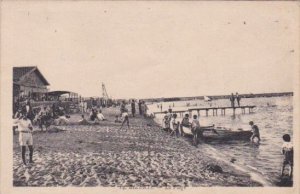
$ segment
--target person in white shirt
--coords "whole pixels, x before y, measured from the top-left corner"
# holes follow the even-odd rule
[[[97,117],[99,121],[100,120],[101,121],[106,120],[104,116],[105,115],[103,115],[101,110],[100,109],[97,113]]]
[[[80,112],[83,113],[84,111],[84,106],[83,101],[80,101],[79,106]]]
[[[56,119],[54,120],[54,124],[57,125],[68,125],[70,122],[68,118],[71,118],[69,116],[63,115],[61,116],[60,116]]]
[[[82,109],[84,109],[84,113],[88,112],[87,111],[87,102],[85,100],[83,104],[84,108]]]
[[[21,147],[21,152],[23,164],[26,165],[26,146],[28,146],[29,150],[29,163],[33,163],[33,158],[32,160],[33,154],[33,140],[32,133],[33,129],[31,121],[27,118],[27,114],[24,112],[20,113],[19,114],[19,118],[15,120],[15,122],[18,126],[19,136],[19,143]]]

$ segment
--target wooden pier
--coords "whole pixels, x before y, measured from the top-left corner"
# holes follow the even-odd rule
[[[209,111],[212,110],[213,112],[213,116],[217,116],[218,114],[219,109],[220,111],[220,115],[226,115],[226,110],[228,109],[232,109],[233,111],[233,115],[235,115],[236,109],[241,109],[242,114],[246,114],[246,110],[248,109],[248,112],[251,113],[253,112],[253,108],[257,107],[255,106],[242,106],[232,107],[229,106],[225,107],[211,107],[195,108],[191,108],[187,110],[176,111],[172,111],[172,113],[176,113],[180,114],[181,118],[183,115],[183,113],[188,112],[189,112],[190,118],[192,115],[192,111],[197,111],[198,116],[200,116],[200,111],[205,111],[206,114],[204,115],[208,116]],[[154,115],[159,114],[165,114],[168,112],[166,111],[164,112],[154,112]]]
[[[183,117],[183,113],[188,112],[188,110],[184,110],[180,111],[172,111],[172,113],[175,113],[180,115],[180,117]],[[153,112],[154,115],[159,114],[167,114],[168,111],[163,111],[165,112]]]

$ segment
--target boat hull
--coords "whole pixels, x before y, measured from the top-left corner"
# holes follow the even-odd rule
[[[247,131],[241,130],[237,131],[226,129],[215,128],[211,127],[213,128],[205,128],[203,135],[204,139],[209,141],[210,140],[219,140],[223,141],[240,140],[249,140],[252,135],[252,133],[251,131]],[[191,128],[184,127],[183,126],[181,131],[182,135],[192,136]]]

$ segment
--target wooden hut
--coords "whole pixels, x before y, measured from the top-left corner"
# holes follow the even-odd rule
[[[48,92],[48,88],[46,88],[50,85],[38,68],[35,66],[28,66],[24,67],[13,67],[13,97],[18,99],[22,98],[26,98],[30,97],[32,99],[37,101],[41,101],[46,98],[45,94]]]

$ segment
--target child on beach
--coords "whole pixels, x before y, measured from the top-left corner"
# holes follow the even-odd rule
[[[167,115],[165,115],[163,119],[163,121],[162,128],[165,129],[169,129],[170,128],[169,124],[170,124],[168,119],[169,119]]]
[[[173,118],[172,118],[170,127],[171,129],[171,136],[174,132],[177,138],[179,135],[179,121],[177,121],[177,114],[173,114]]]
[[[170,129],[170,125],[172,117],[172,109],[168,109],[168,113],[166,114],[167,120],[166,122],[168,123]]]
[[[289,174],[290,177],[292,177],[293,169],[293,146],[291,142],[291,138],[289,134],[284,134],[283,137],[284,142],[282,146],[282,153],[284,156],[284,158],[282,168],[281,174],[283,177],[283,174],[285,166],[289,164],[291,168],[291,170]]]
[[[202,138],[203,132],[202,132],[200,127],[200,123],[197,117],[197,115],[194,115],[193,118],[193,120],[191,124],[191,128],[193,135],[193,142],[192,142],[194,146],[195,144],[196,148],[198,144],[198,138]]]
[[[121,126],[120,129],[121,130],[126,121],[128,129],[130,128],[129,125],[129,119],[128,110],[125,108],[122,114],[123,121]]]
[[[97,111],[96,110],[97,115],[97,119],[101,121],[102,121],[106,120],[104,116],[105,115],[103,115],[101,110]]]
[[[185,114],[185,115],[182,120],[181,123],[180,127],[181,131],[181,135],[185,134],[183,132],[183,127],[187,127],[190,128],[191,126],[191,124],[189,120],[189,114]]]
[[[24,165],[27,165],[26,160],[26,146],[28,146],[29,150],[29,163],[34,163],[32,158],[33,156],[33,140],[32,133],[33,129],[31,121],[29,120],[27,115],[26,112],[23,112],[19,113],[19,118],[15,120],[15,122],[18,126],[19,136],[19,142],[21,147],[21,151],[22,159]]]
[[[191,123],[189,121],[189,114],[185,114],[185,115],[181,122],[181,125],[186,127],[190,127],[191,125]]]
[[[256,125],[255,126],[253,121],[250,121],[249,124],[251,126],[252,132],[253,133],[251,137],[250,138],[251,142],[255,142],[254,141],[255,136],[258,140],[258,144],[261,140],[260,137],[259,129]]]
[[[91,121],[95,121],[95,120],[97,116],[96,112],[94,108],[92,108],[90,113],[89,118]]]
[[[81,118],[78,122],[79,125],[86,125],[90,124],[85,118],[84,113],[83,115],[82,113]]]

